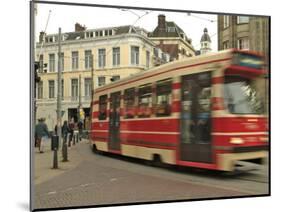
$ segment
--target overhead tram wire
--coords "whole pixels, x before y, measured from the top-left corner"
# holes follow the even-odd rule
[[[211,19],[205,18],[195,15],[194,15],[191,13],[187,13],[187,15],[192,17],[206,21],[208,21],[212,23],[217,22],[217,20],[213,20]]]
[[[187,16],[193,17],[201,20],[210,22],[213,23],[218,21],[216,20],[214,20],[202,17],[195,15],[194,15],[191,13],[187,13]],[[198,47],[202,44],[200,43],[192,46],[195,48]],[[211,35],[210,38],[214,37],[214,36],[218,34],[216,33],[215,33]]]
[[[51,14],[52,10],[49,10],[49,12],[47,20],[44,31],[42,32],[44,32],[43,37],[43,38],[40,48],[39,53],[39,57],[42,53],[43,46],[45,42],[45,36],[47,28]]]

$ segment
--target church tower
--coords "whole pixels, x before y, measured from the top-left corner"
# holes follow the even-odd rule
[[[200,54],[202,54],[200,55],[205,54],[211,51],[211,40],[209,35],[208,32],[207,28],[204,28],[204,34],[202,35],[200,43],[201,43]]]

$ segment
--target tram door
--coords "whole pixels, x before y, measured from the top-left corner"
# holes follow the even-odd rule
[[[115,92],[110,95],[110,100],[111,98],[110,105],[109,126],[109,149],[112,150],[120,150],[120,104],[121,92]]]
[[[188,75],[182,77],[181,100],[181,124],[180,122],[181,130],[180,155],[180,159],[186,161],[212,163],[211,131],[211,72],[205,72],[203,73]]]

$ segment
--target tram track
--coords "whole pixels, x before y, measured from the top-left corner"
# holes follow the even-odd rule
[[[169,166],[167,167],[156,167],[150,164],[149,165],[144,161],[139,159],[127,157],[122,157],[118,155],[111,154],[107,154],[103,155],[93,154],[91,149],[86,144],[84,148],[81,149],[81,155],[89,155],[85,159],[90,162],[101,165],[105,167],[114,167],[124,171],[129,171],[132,173],[140,174],[152,177],[156,177],[160,179],[166,179],[175,181],[180,182],[190,183],[198,185],[205,185],[206,188],[213,187],[222,189],[226,189],[232,191],[243,192],[251,195],[262,194],[268,194],[268,175],[266,166],[262,166],[261,169],[248,171],[244,171],[229,173],[223,173],[218,171],[194,168],[190,167]],[[89,154],[84,154],[86,150]],[[95,158],[93,161],[93,156]]]
[[[241,175],[242,174],[235,176],[234,175],[235,179],[246,181],[260,183],[269,183],[269,180],[267,176],[263,175],[255,174],[248,173],[244,173]]]

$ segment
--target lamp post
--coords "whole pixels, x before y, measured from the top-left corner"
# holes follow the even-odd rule
[[[90,111],[90,124],[91,122],[92,123],[93,112],[94,100],[94,56],[95,55],[91,54],[91,83],[92,81],[91,86],[91,96]],[[88,132],[89,133],[88,136],[90,142],[91,142],[91,123],[90,125],[89,128],[90,128]]]

